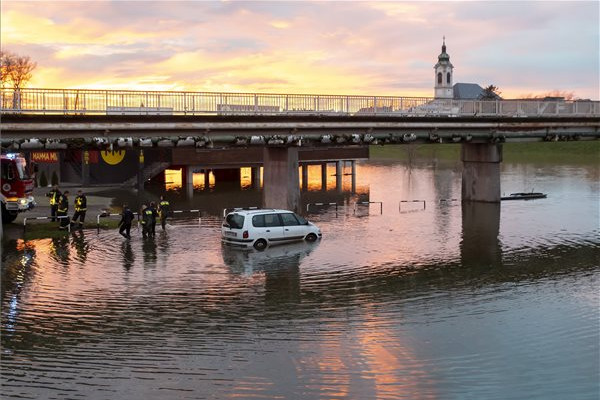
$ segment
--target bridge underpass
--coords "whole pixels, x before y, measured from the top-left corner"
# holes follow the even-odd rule
[[[366,146],[374,144],[452,143],[461,145],[463,165],[462,188],[463,201],[500,202],[500,169],[503,142],[518,141],[594,140],[600,138],[600,116],[593,114],[585,116],[545,116],[527,117],[505,116],[482,117],[381,115],[220,115],[204,116],[156,115],[60,115],[4,114],[2,122],[2,151],[18,150],[82,148],[103,149],[185,148],[195,152],[204,150],[209,154],[219,147],[235,149],[257,149],[261,151],[264,164],[264,207],[298,209],[299,187],[298,167],[301,163],[300,155],[304,149],[330,149],[335,153],[349,146]]]

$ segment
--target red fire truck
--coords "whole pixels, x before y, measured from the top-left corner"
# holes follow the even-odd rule
[[[0,156],[1,164],[1,192],[0,196],[2,216],[2,223],[9,223],[15,220],[18,213],[28,210],[34,207],[36,203],[32,194],[34,186],[34,179],[30,176],[25,158],[18,154],[3,154]]]

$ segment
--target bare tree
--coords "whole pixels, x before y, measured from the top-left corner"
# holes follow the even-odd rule
[[[12,97],[12,107],[16,109],[20,108],[21,98],[20,88],[22,89],[32,77],[32,71],[36,68],[37,63],[33,62],[29,56],[20,56],[10,52],[4,51],[0,53],[0,76],[2,90],[6,87],[12,87],[13,90],[12,95],[8,95],[10,102],[10,97]],[[2,102],[3,106],[8,101],[3,90],[2,95]]]
[[[0,80],[1,88],[5,88],[8,84],[10,80],[9,72],[12,67],[14,56],[10,52],[0,51]]]
[[[37,63],[33,62],[29,56],[20,56],[16,55],[13,60],[11,67],[8,72],[12,83],[13,88],[17,91],[21,89],[32,77],[32,71],[37,67]]]

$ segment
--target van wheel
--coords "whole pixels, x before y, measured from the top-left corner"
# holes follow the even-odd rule
[[[253,246],[256,250],[263,251],[267,246],[267,242],[263,239],[259,239],[254,242]]]
[[[305,238],[306,241],[311,242],[315,242],[317,240],[317,236],[313,233],[309,233]]]

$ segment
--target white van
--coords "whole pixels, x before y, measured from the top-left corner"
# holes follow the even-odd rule
[[[225,216],[222,226],[222,242],[229,245],[244,247],[252,246],[258,250],[264,250],[267,246],[277,244],[303,240],[313,242],[322,237],[320,229],[313,224],[297,214],[291,211],[275,209],[236,209]]]

